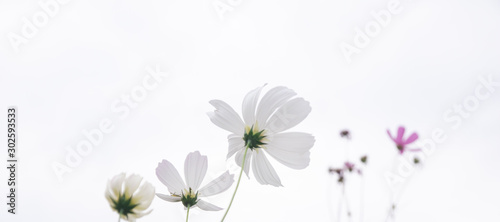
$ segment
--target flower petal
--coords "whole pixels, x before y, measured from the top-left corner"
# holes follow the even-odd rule
[[[219,211],[223,209],[224,208],[221,208],[217,206],[202,200],[199,200],[196,205],[197,206],[201,209],[207,211]]]
[[[254,152],[250,149],[248,149],[245,160],[244,172],[245,172],[248,178],[249,178],[250,160],[251,160],[252,152]],[[241,167],[245,150],[246,149],[241,149],[243,150],[238,151],[235,157],[235,161],[237,165]]]
[[[255,114],[256,108],[260,93],[262,89],[265,85],[264,86],[258,87],[248,93],[247,94],[244,99],[242,105],[242,113],[244,121],[246,125],[251,126],[255,123]]]
[[[405,128],[401,126],[398,128],[398,132],[397,137],[396,139],[397,143],[402,143],[403,141],[403,137],[405,132]]]
[[[269,129],[273,132],[279,132],[284,131],[291,128],[295,126],[301,122],[307,117],[311,110],[309,103],[302,98],[296,98],[287,102],[282,106],[272,115],[267,123],[265,128]]]
[[[136,220],[137,219],[147,215],[151,213],[153,211],[151,210],[144,212],[136,212],[134,209],[133,211],[134,212],[133,214],[129,214],[129,216],[128,221],[130,222],[134,221],[135,222]]]
[[[177,202],[181,201],[181,197],[179,196],[180,197],[168,195],[157,193],[156,192],[156,196],[159,197],[159,198],[169,202]]]
[[[412,149],[407,149],[408,151],[413,152],[418,152],[423,151],[419,148],[414,148]]]
[[[411,134],[408,138],[404,143],[404,145],[407,145],[413,142],[418,139],[418,134],[416,133]]]
[[[108,181],[108,184],[106,188],[105,195],[105,196],[109,203],[111,207],[114,207],[115,203],[114,205],[113,200],[119,199],[115,196],[114,195],[113,191],[111,187],[111,183],[112,182]]]
[[[187,157],[186,158],[184,166],[185,176],[186,182],[188,187],[193,189],[194,191],[198,190],[198,189],[206,174],[207,169],[208,165],[208,161],[206,156],[202,156],[199,151],[189,153]]]
[[[252,164],[253,172],[255,177],[258,182],[264,185],[269,184],[277,187],[282,185],[279,177],[270,163],[262,150],[257,150],[254,155],[254,158]]]
[[[233,174],[229,174],[229,171],[226,171],[226,172],[209,183],[199,190],[200,194],[200,196],[210,196],[218,194],[227,190],[234,182],[234,176]]]
[[[297,170],[304,169],[309,166],[310,160],[310,152],[308,151],[304,153],[295,153],[279,149],[271,148],[270,148],[265,151],[269,154],[275,159],[279,162],[288,167]]]
[[[114,196],[114,197],[118,198],[122,191],[123,183],[124,179],[125,181],[126,175],[125,173],[121,173],[115,176],[114,176],[110,182],[110,187]]]
[[[234,134],[230,134],[228,137],[228,144],[229,142],[228,151],[227,158],[228,158],[235,154],[236,152],[245,148],[244,140],[243,140],[242,136],[241,136]]]
[[[124,182],[124,192],[127,198],[132,196],[139,186],[143,178],[141,176],[134,174],[132,174],[127,177]]]
[[[393,139],[393,142],[397,143],[396,138],[392,136],[392,135],[389,129],[387,129],[387,133],[391,139],[392,141]]]
[[[266,147],[265,151],[278,161],[283,164],[293,169],[302,169],[306,168],[309,164],[310,160],[310,153],[309,151],[313,146],[315,142],[315,138],[311,135],[306,133],[294,132],[289,132],[285,133],[281,133],[273,135]]]
[[[168,189],[170,193],[180,195],[182,190],[186,188],[186,187],[183,181],[175,167],[168,161],[167,160],[163,160],[160,164],[159,162],[157,169],[156,167],[156,174],[158,178]]]
[[[271,89],[264,95],[259,103],[256,114],[257,123],[265,124],[269,118],[272,113],[279,107],[286,103],[289,99],[296,95],[294,91],[283,86],[279,86]],[[260,126],[265,127],[265,125]]]
[[[210,119],[213,123],[221,128],[236,134],[240,135],[244,135],[244,124],[239,115],[235,112],[233,108],[226,103],[220,100],[211,100],[209,103],[217,110],[207,113]]]
[[[143,211],[147,209],[151,204],[154,198],[155,194],[155,189],[150,182],[145,182],[133,196],[132,200],[133,204],[137,204],[137,205],[134,209],[134,210],[139,211]]]
[[[311,134],[300,132],[286,132],[282,133],[271,135],[267,146],[271,145],[279,149],[287,151],[299,153],[303,153],[309,151],[313,146],[315,142],[315,138]]]

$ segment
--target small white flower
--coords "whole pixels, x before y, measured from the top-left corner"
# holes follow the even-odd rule
[[[163,160],[156,169],[156,174],[159,180],[168,188],[170,195],[168,195],[157,193],[156,195],[162,199],[171,202],[177,202],[181,201],[185,207],[190,207],[192,208],[197,206],[201,209],[207,211],[217,211],[223,209],[205,201],[199,199],[199,197],[206,197],[218,194],[228,189],[234,183],[234,176],[227,171],[223,174],[200,189],[199,188],[205,176],[208,165],[208,161],[206,156],[203,156],[197,151],[188,154],[185,161],[184,168],[186,184],[184,182],[175,167],[168,160]]]
[[[251,90],[244,98],[242,106],[243,121],[237,113],[225,102],[218,100],[213,100],[209,102],[217,109],[213,112],[208,113],[211,121],[218,126],[232,133],[228,137],[229,145],[227,159],[236,153],[235,161],[241,167],[245,149],[248,146],[244,169],[247,176],[248,176],[251,160],[254,175],[259,183],[264,184],[269,184],[275,186],[282,186],[280,179],[265,155],[267,153],[281,163],[293,169],[304,169],[309,165],[310,159],[310,150],[313,146],[315,141],[314,137],[310,134],[298,132],[283,132],[295,126],[301,122],[307,117],[311,110],[309,103],[302,98],[292,98],[297,95],[293,90],[280,86],[273,88],[266,93],[258,103],[260,92],[264,86]]]
[[[155,190],[153,186],[149,182],[145,182],[140,186],[143,178],[141,176],[133,174],[127,177],[125,173],[122,173],[115,176],[110,180],[108,182],[107,187],[105,192],[105,196],[109,203],[112,209],[120,214],[120,218],[129,221],[135,221],[136,219],[148,214],[153,210],[146,211],[151,204],[154,198]]]

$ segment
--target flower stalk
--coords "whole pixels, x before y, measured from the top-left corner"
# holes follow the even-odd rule
[[[249,144],[248,143],[245,149],[241,166],[240,174],[238,179],[236,187],[230,202],[222,219],[221,218],[221,222],[223,222],[225,219],[231,207],[236,194],[239,187],[239,186],[241,179],[245,164],[245,163],[247,152],[249,148]]]
[[[187,222],[188,222],[190,207],[192,206],[188,205],[187,208],[186,221]]]

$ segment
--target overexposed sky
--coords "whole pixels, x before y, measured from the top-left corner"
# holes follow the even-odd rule
[[[364,181],[365,194],[364,221],[384,221],[389,203],[389,188],[383,174],[395,169],[394,158],[397,151],[385,131],[404,125],[409,132],[418,132],[423,143],[436,130],[442,131],[446,138],[411,177],[397,211],[397,220],[408,222],[433,221],[500,221],[500,178],[497,171],[500,167],[500,82],[500,41],[500,2],[492,0],[466,1],[423,0],[327,1],[320,0],[256,1],[245,0],[171,1],[71,1],[49,5],[50,16],[40,5],[52,0],[28,1],[0,1],[0,104],[2,108],[0,134],[6,140],[6,106],[16,105],[19,110],[18,215],[12,216],[6,212],[6,198],[1,198],[0,221],[116,221],[118,215],[112,211],[104,197],[107,180],[120,172],[137,173],[153,184],[158,192],[167,193],[167,188],[156,178],[155,168],[162,159],[168,159],[182,172],[186,154],[196,150],[208,156],[209,168],[204,184],[228,169],[237,173],[233,159],[226,161],[228,133],[211,123],[206,113],[213,110],[208,100],[223,99],[241,113],[241,102],[247,92],[266,83],[266,90],[281,85],[291,88],[311,103],[312,111],[308,118],[292,130],[312,133],[317,139],[312,151],[310,167],[299,171],[290,169],[269,158],[285,187],[260,186],[251,173],[250,180],[244,177],[227,221],[335,221],[340,189],[327,173],[328,167],[341,165],[346,157],[346,144],[337,136],[340,130],[349,128],[354,138],[349,145],[349,159],[355,162],[362,153],[370,155]],[[54,162],[65,163],[68,146],[72,149],[85,138],[83,131],[95,130],[103,121],[111,122],[112,131],[104,135],[101,143],[60,181],[52,169]],[[181,205],[156,199],[152,203],[153,213],[139,221],[184,221],[186,215]],[[131,107],[125,109],[124,99],[143,86],[144,78],[151,78],[147,68],[167,73]],[[353,176],[348,188],[356,221],[360,214],[356,207],[361,181]],[[193,209],[189,221],[219,221],[224,212],[203,212]],[[235,186],[209,201],[226,208]],[[0,169],[0,193],[7,194],[6,167]],[[343,44],[356,49],[348,56],[341,50]],[[213,5],[228,7],[228,11],[217,11]],[[483,87],[490,77],[494,83],[490,88]],[[6,164],[6,152],[1,152],[0,160]],[[458,114],[457,109],[464,109],[465,114]]]

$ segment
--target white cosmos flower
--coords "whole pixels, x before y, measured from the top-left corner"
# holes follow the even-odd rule
[[[253,173],[258,182],[275,186],[282,186],[280,179],[267,158],[266,153],[274,158],[279,162],[293,169],[304,169],[309,165],[310,159],[310,150],[314,144],[315,140],[313,136],[307,133],[295,132],[283,132],[295,126],[301,122],[307,117],[311,110],[309,103],[302,98],[295,97],[296,93],[292,90],[282,86],[275,87],[270,90],[259,100],[259,96],[264,85],[251,91],[245,96],[242,106],[243,121],[237,113],[225,102],[218,100],[213,100],[209,102],[216,110],[213,112],[208,113],[211,121],[218,126],[232,133],[228,137],[229,145],[227,159],[236,153],[235,161],[241,167],[246,145],[249,147],[246,157],[244,171],[248,177],[250,166],[250,161],[252,161]]]
[[[190,207],[192,208],[197,206],[201,209],[207,211],[217,211],[223,209],[198,198],[201,197],[206,197],[218,194],[228,189],[234,183],[234,176],[227,171],[223,174],[200,189],[199,188],[205,176],[207,169],[208,161],[206,156],[203,156],[197,151],[188,154],[185,161],[184,168],[186,183],[186,185],[176,169],[169,161],[165,160],[159,163],[156,169],[156,174],[158,178],[168,189],[171,195],[167,195],[158,193],[156,195],[162,199],[171,202],[177,202],[181,201],[185,207]]]
[[[107,188],[105,192],[105,196],[109,203],[112,209],[120,214],[120,218],[129,221],[136,221],[136,219],[148,214],[153,210],[146,211],[151,204],[154,198],[155,190],[153,186],[149,182],[145,182],[140,186],[143,178],[141,176],[133,174],[127,177],[125,173],[122,173],[115,176],[110,180],[108,181]]]

